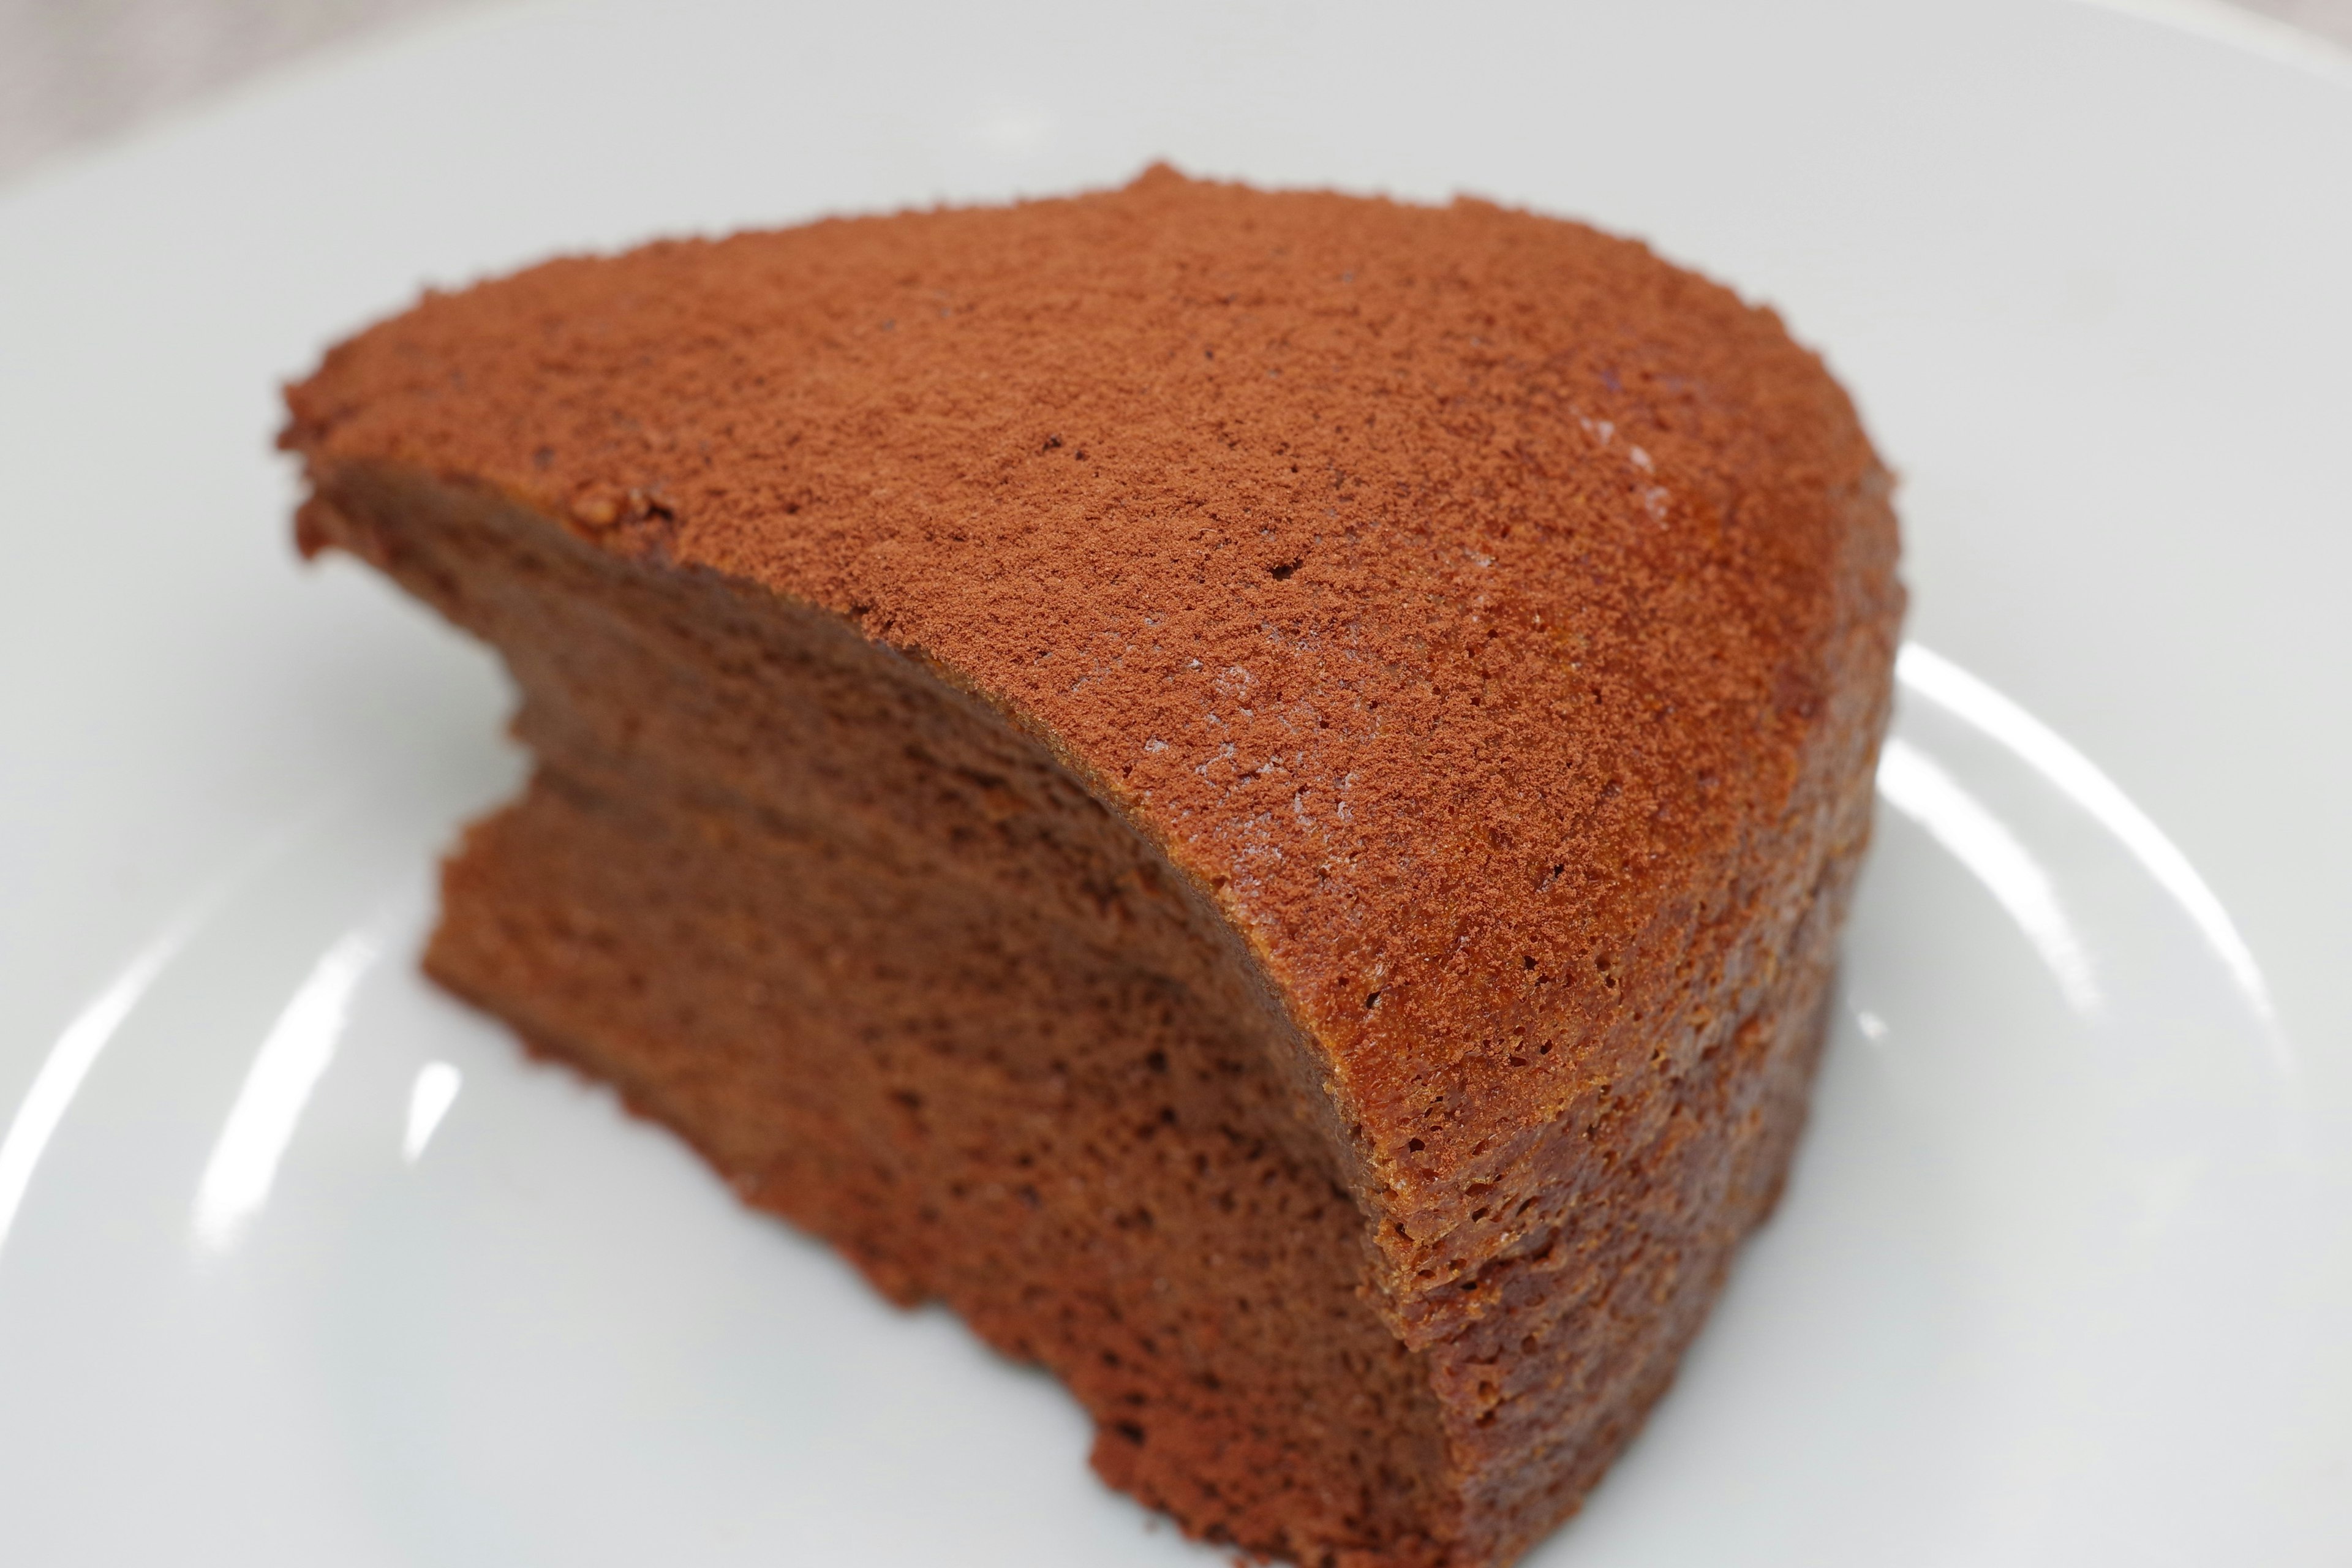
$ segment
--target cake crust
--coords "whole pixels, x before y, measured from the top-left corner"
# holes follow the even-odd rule
[[[1863,847],[1901,605],[1888,481],[1841,389],[1771,315],[1624,240],[1475,201],[1438,208],[1197,183],[1159,169],[1122,190],[1057,202],[852,220],[550,264],[420,306],[341,345],[288,400],[312,490],[299,535],[369,558],[506,652],[527,695],[519,727],[542,764],[530,798],[479,830],[450,868],[434,972],[558,1052],[631,1087],[613,997],[570,1014],[548,998],[602,992],[564,919],[605,920],[611,951],[731,952],[698,985],[759,969],[751,938],[641,918],[656,888],[731,888],[740,928],[790,927],[791,909],[758,889],[831,863],[769,831],[792,802],[821,802],[826,853],[990,889],[925,940],[942,953],[1001,945],[1050,982],[1006,1016],[1036,1018],[1125,974],[1168,983],[1176,1055],[1256,1064],[1180,1116],[1255,1129],[1286,1163],[1284,1225],[1346,1239],[1297,1264],[1298,1293],[1358,1300],[1348,1363],[1388,1414],[1388,1439],[1333,1412],[1328,1439],[1379,1445],[1393,1498],[1226,1497],[1265,1455],[1125,1442],[1124,1384],[1075,1370],[1090,1328],[1059,1348],[973,1279],[898,1258],[905,1226],[825,1168],[779,1173],[773,1149],[727,1146],[734,1079],[696,1102],[676,1073],[635,1093],[761,1200],[830,1237],[897,1298],[942,1294],[995,1342],[1055,1365],[1104,1426],[1097,1467],[1207,1534],[1309,1562],[1469,1564],[1507,1562],[1571,1510],[1642,1418],[1784,1176],[1821,1034],[1838,927]],[[719,1028],[740,1042],[820,1015],[866,1044],[890,1035],[878,987]],[[841,779],[864,733],[927,738]],[[866,894],[847,876],[817,901],[845,921]],[[683,1037],[696,1023],[648,1012],[632,1037]],[[1097,1042],[1150,1009],[1103,1002]],[[1167,1237],[1118,1257],[1181,1257]]]

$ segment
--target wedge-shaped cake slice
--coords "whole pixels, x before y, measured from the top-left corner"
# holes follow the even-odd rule
[[[419,305],[341,345],[288,400],[310,487],[299,542],[362,556],[505,655],[538,769],[521,799],[472,827],[446,866],[431,974],[682,1134],[752,1201],[828,1239],[897,1302],[944,1300],[993,1346],[1051,1368],[1097,1420],[1096,1468],[1202,1536],[1310,1564],[1475,1566],[1509,1561],[1570,1513],[1643,1419],[1783,1180],[1822,1034],[1837,933],[1864,838],[1901,604],[1888,484],[1844,395],[1771,315],[1620,238],[1473,201],[1438,208],[1196,183],[1157,169],[1123,190],[1060,201],[845,221],[555,262]]]

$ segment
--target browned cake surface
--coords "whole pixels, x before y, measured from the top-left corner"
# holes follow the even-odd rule
[[[1572,1509],[1653,1402],[1785,1170],[1819,1037],[1836,927],[1863,842],[1900,605],[1886,482],[1842,392],[1770,316],[1621,239],[1477,203],[1438,209],[1196,184],[1159,170],[1124,190],[1069,201],[856,220],[553,263],[421,306],[341,345],[289,400],[314,489],[302,538],[368,557],[507,653],[540,770],[525,800],[475,829],[447,871],[434,973],[683,1131],[751,1196],[828,1237],[896,1298],[943,1297],[994,1343],[1052,1366],[1098,1418],[1097,1468],[1202,1533],[1313,1563],[1472,1565],[1507,1559]]]

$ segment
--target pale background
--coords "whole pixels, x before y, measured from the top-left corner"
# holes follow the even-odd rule
[[[321,47],[341,45],[445,11],[495,0],[0,0],[0,182],[228,88],[242,79]],[[2352,50],[2352,0],[2229,0],[2242,8]],[[2138,8],[2159,12],[2179,8],[2179,0],[2153,0]],[[2189,0],[2190,11],[2221,0]]]

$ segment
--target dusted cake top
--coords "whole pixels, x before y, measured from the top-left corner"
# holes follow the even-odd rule
[[[1194,182],[1156,168],[1125,189],[1066,200],[849,220],[553,262],[420,306],[348,342],[290,395],[289,441],[317,465],[391,460],[499,488],[620,553],[730,574],[829,608],[1010,707],[1213,894],[1284,985],[1366,1121],[1357,1131],[1378,1179],[1466,1211],[1497,1133],[1540,1125],[1580,1092],[1614,1018],[1682,1005],[1619,983],[1634,949],[1658,954],[1757,898],[1791,899],[1766,842],[1791,815],[1824,813],[1858,758],[1817,756],[1827,736],[1866,749],[1877,727],[1831,704],[1883,701],[1884,679],[1839,674],[1889,658],[1898,597],[1885,479],[1843,394],[1767,310],[1590,227],[1465,200],[1441,208]]]

